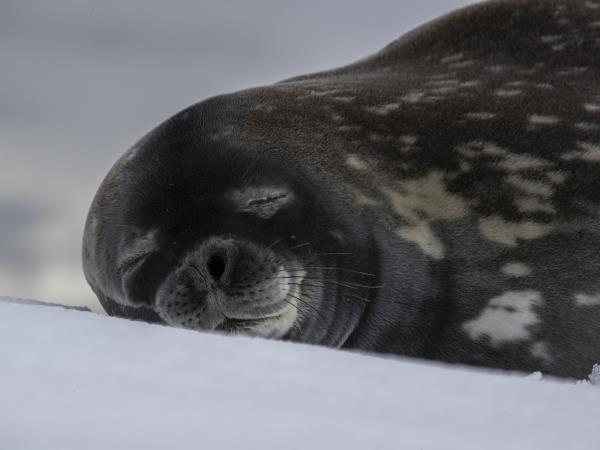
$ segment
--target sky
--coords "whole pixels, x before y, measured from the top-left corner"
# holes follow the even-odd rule
[[[0,243],[0,295],[87,306],[99,312],[100,307],[84,280],[80,259],[81,236],[87,211],[99,184],[116,159],[142,135],[179,110],[213,95],[271,83],[292,76],[344,65],[375,52],[418,25],[474,1],[462,0],[424,0],[416,3],[393,0],[319,0],[289,1],[263,0],[165,1],[119,0],[89,1],[79,0],[4,0],[0,1]]]

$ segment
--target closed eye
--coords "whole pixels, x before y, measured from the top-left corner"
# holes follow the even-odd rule
[[[282,200],[288,197],[288,193],[283,193],[285,194],[281,194],[263,198],[255,199],[250,201],[247,206],[248,207],[258,206],[266,204],[274,203],[278,201]]]
[[[230,192],[230,196],[239,212],[254,214],[262,219],[269,219],[283,208],[291,204],[294,200],[294,195],[290,190],[285,187],[261,186],[253,186]]]
[[[154,251],[150,251],[145,253],[131,256],[126,258],[118,267],[118,274],[123,275],[138,267],[140,265],[150,256],[156,252]]]

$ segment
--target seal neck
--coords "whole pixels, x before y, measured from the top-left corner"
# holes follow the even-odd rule
[[[349,349],[356,348],[368,351],[394,353],[410,356],[422,356],[426,353],[432,331],[437,324],[436,316],[441,290],[434,274],[439,270],[439,263],[431,261],[413,245],[404,241],[391,231],[382,226],[374,227],[374,234],[378,250],[380,280],[382,288],[374,292],[373,300],[367,304],[353,331],[341,347]]]

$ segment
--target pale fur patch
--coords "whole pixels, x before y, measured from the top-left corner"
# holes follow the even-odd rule
[[[531,345],[530,350],[531,355],[536,358],[543,360],[547,362],[552,362],[553,360],[549,347],[547,343],[542,341],[538,341]]]
[[[400,108],[400,103],[391,103],[389,104],[388,104],[376,106],[365,107],[366,112],[367,111],[375,114],[384,116]]]
[[[525,154],[514,153],[492,142],[476,140],[458,146],[457,149],[461,154],[469,158],[477,158],[483,155],[500,158],[500,161],[494,163],[496,166],[509,172],[516,172],[534,169],[538,169],[550,167],[552,163],[545,159]]]
[[[500,270],[504,274],[508,276],[517,278],[521,277],[525,277],[531,274],[532,270],[529,266],[523,263],[515,262],[511,262],[513,263],[508,263],[502,266]]]
[[[503,89],[498,89],[495,93],[496,96],[508,98],[513,97],[515,97],[523,94],[523,91],[519,89],[507,89],[501,88]]]
[[[547,197],[551,197],[554,191],[552,185],[529,179],[527,179],[517,175],[512,175],[506,178],[506,182],[514,186],[523,193],[535,196]]]
[[[541,322],[534,309],[542,305],[543,301],[539,291],[527,291],[510,291],[491,299],[486,307],[478,317],[463,324],[462,328],[472,340],[478,341],[485,337],[489,338],[491,346],[496,347],[506,344],[520,342],[530,339],[531,335],[529,328]]]
[[[520,212],[527,213],[538,213],[538,212],[551,214],[555,214],[556,210],[554,206],[550,203],[537,197],[523,197],[515,200],[515,204]]]
[[[485,121],[494,119],[496,117],[496,113],[484,112],[470,112],[472,113],[467,113],[464,115],[466,119],[472,120]]]
[[[352,189],[354,198],[354,203],[358,206],[378,206],[382,203],[381,202],[369,196],[358,190]]]
[[[448,191],[444,181],[444,173],[440,171],[433,171],[423,177],[405,181],[400,187],[393,189],[388,187],[381,189],[391,204],[393,211],[408,222],[409,224],[397,230],[397,234],[405,239],[418,245],[424,253],[434,259],[442,259],[445,255],[443,242],[435,233],[431,225],[433,221],[454,220],[465,217],[469,210],[469,202],[465,199]]]
[[[552,231],[552,226],[543,224],[536,223],[531,221],[515,222],[510,222],[505,220],[499,216],[493,216],[480,219],[479,224],[479,230],[483,237],[491,241],[496,242],[511,247],[516,247],[520,240],[533,240],[538,239],[547,235]]]
[[[600,161],[600,144],[598,144],[587,142],[580,142],[576,145],[578,146],[578,150],[568,152],[562,155],[562,159],[566,160],[570,160],[577,159],[590,162],[599,163]]]
[[[560,121],[559,117],[552,116],[533,114],[531,115],[530,115],[528,121],[529,119],[530,124],[535,125],[546,126],[558,124]]]
[[[420,222],[424,218],[428,220],[452,220],[464,217],[470,208],[467,200],[447,190],[444,180],[444,173],[440,171],[433,171],[421,178],[406,180],[398,189],[383,188],[382,192],[388,197],[396,214],[414,223]]]
[[[581,293],[574,295],[575,299],[578,306],[600,306],[600,293],[594,294],[593,295]]]
[[[464,53],[460,52],[461,53],[457,53],[449,55],[441,59],[441,62],[444,64],[457,63],[455,62],[461,61],[464,57]]]
[[[346,160],[346,164],[353,169],[361,171],[365,171],[369,168],[368,163],[357,155],[352,154],[348,156]]]
[[[425,222],[421,222],[413,226],[402,227],[396,231],[398,235],[408,241],[417,244],[425,254],[436,260],[440,260],[444,258],[445,254],[445,249],[442,241],[436,236],[429,223]]]
[[[600,112],[600,104],[596,104],[588,103],[589,104],[584,104],[584,109],[588,112],[594,113],[599,112]]]

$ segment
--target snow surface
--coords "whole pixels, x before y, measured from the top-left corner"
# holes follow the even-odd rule
[[[534,377],[445,366],[398,358],[386,358],[289,343],[201,333],[105,317],[91,313],[37,305],[0,301],[0,448],[9,450],[28,449],[254,449],[425,449],[489,450],[500,449],[600,449],[600,390],[595,386]]]

